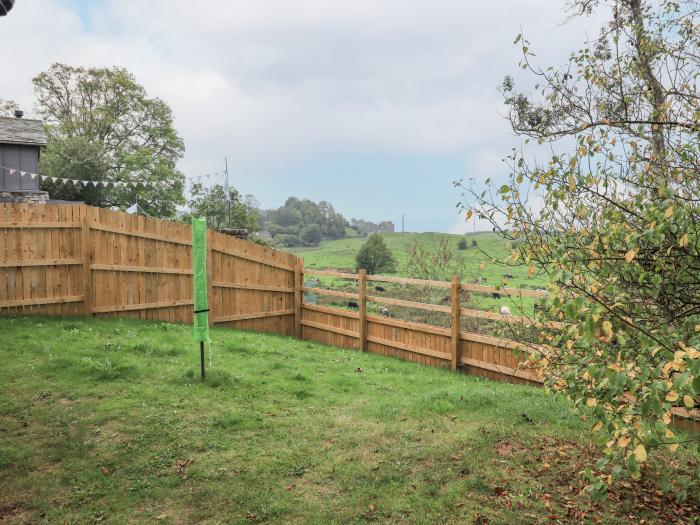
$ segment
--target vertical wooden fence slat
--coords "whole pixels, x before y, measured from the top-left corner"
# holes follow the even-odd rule
[[[360,269],[359,272],[359,330],[359,348],[362,352],[367,350],[367,302],[366,295],[367,288],[366,284],[367,280],[367,274],[366,269]]]
[[[460,310],[459,293],[460,285],[459,278],[453,275],[451,285],[451,368],[456,370],[459,365],[460,359]]]
[[[297,339],[302,339],[302,324],[301,324],[303,300],[303,294],[302,290],[304,277],[303,274],[303,267],[304,263],[302,258],[296,260],[294,275],[294,318],[295,328],[294,332]]]
[[[92,250],[92,236],[89,219],[86,215],[82,219],[82,229],[81,233],[82,237],[82,248],[83,270],[82,274],[83,280],[83,286],[84,316],[88,317],[92,316],[93,293],[91,264]]]

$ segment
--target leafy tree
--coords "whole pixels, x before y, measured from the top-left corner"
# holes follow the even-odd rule
[[[108,187],[90,188],[46,184],[44,188],[57,198],[69,200],[82,200],[91,205],[128,207],[138,198],[140,206],[153,216],[169,217],[174,215],[178,204],[183,204],[184,175],[176,169],[176,162],[183,155],[184,145],[174,128],[171,109],[162,100],[148,97],[144,88],[137,83],[128,71],[118,68],[84,68],[55,63],[46,71],[36,76],[33,81],[39,112],[46,121],[49,143],[40,168],[44,175],[75,178],[87,166],[94,164],[97,169],[83,179],[129,183],[125,189]],[[145,183],[134,188],[133,182]]]
[[[188,203],[193,213],[207,218],[207,224],[213,228],[239,228],[254,231],[258,231],[258,212],[253,196],[241,197],[240,193],[234,188],[229,188],[230,208],[229,214],[229,202],[226,198],[224,186],[218,184],[211,187],[206,187],[199,183],[192,185],[191,198]]]
[[[406,274],[413,278],[429,280],[449,280],[453,276],[458,276],[461,282],[464,276],[467,266],[464,258],[453,249],[447,239],[443,238],[437,243],[419,244],[416,239],[406,250],[406,264],[405,268]]]
[[[311,224],[301,229],[300,235],[300,239],[305,245],[310,246],[318,246],[322,240],[321,227],[317,224]]]
[[[5,117],[14,117],[14,111],[20,108],[15,101],[9,100],[5,100],[0,97],[0,117],[4,116]]]
[[[483,192],[463,183],[471,196],[468,205],[512,241],[523,241],[506,262],[525,262],[532,273],[540,271],[549,275],[551,295],[537,317],[553,316],[569,325],[562,331],[542,331],[535,348],[542,349],[536,356],[550,388],[563,392],[590,413],[593,430],[608,434],[604,457],[588,474],[594,494],[604,496],[609,483],[627,475],[638,479],[650,453],[661,448],[674,452],[679,446],[698,446],[700,434],[680,437],[670,428],[673,408],[691,409],[697,406],[700,393],[700,205],[700,104],[696,87],[700,66],[700,12],[695,1],[650,3],[642,0],[575,0],[570,6],[583,16],[598,11],[611,17],[599,37],[571,55],[568,67],[540,69],[534,65],[528,42],[520,36],[515,40],[523,52],[522,66],[537,78],[539,97],[519,93],[510,77],[502,84],[514,132],[550,145],[555,153],[545,162],[530,161],[517,151],[508,158],[513,173],[505,185],[491,185]],[[693,481],[685,476],[673,482],[681,499],[698,486],[698,473]],[[526,199],[531,191],[543,201],[534,208]]]
[[[374,274],[382,272],[389,273],[396,271],[396,260],[383,239],[379,234],[373,233],[361,247],[356,256],[356,269],[366,268],[368,274]]]
[[[461,238],[458,242],[457,245],[459,250],[465,250],[468,248],[468,244],[465,238]]]

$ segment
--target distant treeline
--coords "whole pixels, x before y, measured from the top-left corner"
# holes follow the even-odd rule
[[[301,199],[294,197],[289,197],[283,206],[276,209],[260,211],[260,236],[270,241],[273,245],[285,247],[302,246],[316,246],[324,239],[339,239],[348,236],[364,236],[377,232],[394,232],[394,224],[390,221],[384,221],[377,224],[365,220],[353,218],[349,221],[335,209],[333,205],[326,201],[314,202],[308,199]]]

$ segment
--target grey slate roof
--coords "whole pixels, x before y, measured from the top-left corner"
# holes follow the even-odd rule
[[[34,145],[45,146],[47,143],[47,139],[42,121],[22,118],[6,117],[0,117],[0,143],[5,143],[27,145]]]

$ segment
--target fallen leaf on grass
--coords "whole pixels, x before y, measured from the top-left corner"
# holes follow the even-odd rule
[[[192,458],[188,458],[183,460],[178,460],[174,466],[173,467],[176,473],[183,475],[186,474],[187,469],[189,465],[193,464],[193,460]]]

